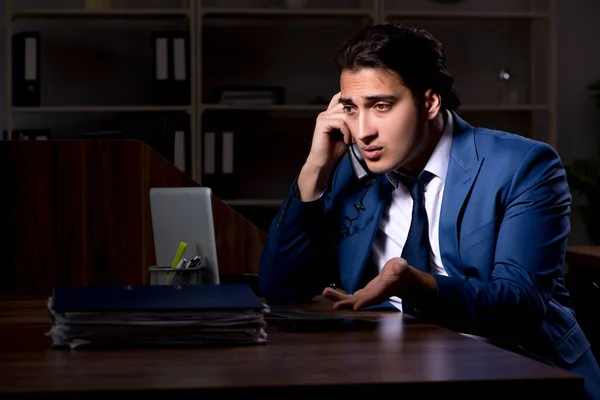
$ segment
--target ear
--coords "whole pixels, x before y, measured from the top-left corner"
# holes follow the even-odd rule
[[[441,107],[441,96],[437,93],[435,93],[430,89],[425,92],[424,99],[424,113],[425,117],[429,120],[433,120],[437,116],[440,111]]]

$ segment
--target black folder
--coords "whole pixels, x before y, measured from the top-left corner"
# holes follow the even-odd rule
[[[125,286],[62,286],[54,289],[51,308],[57,312],[82,311],[170,311],[180,310],[189,311],[218,310],[223,311],[246,310],[262,310],[266,307],[254,293],[249,285],[243,284],[204,284],[200,285],[177,286],[163,285]]]
[[[152,33],[154,62],[153,101],[154,105],[191,105],[191,83],[190,42],[189,32],[185,31],[158,31]]]
[[[40,106],[40,32],[22,32],[12,36],[12,106],[34,107]]]

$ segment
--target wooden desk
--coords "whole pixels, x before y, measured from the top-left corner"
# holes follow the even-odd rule
[[[586,246],[583,245],[579,246],[571,246],[567,247],[566,256],[566,260],[569,265],[569,270],[570,272],[572,267],[578,270],[584,268],[590,270],[594,270],[600,273],[600,246],[592,246],[594,245]]]
[[[524,389],[539,398],[563,398],[566,392],[570,399],[581,398],[582,382],[580,378],[488,344],[397,313],[378,313],[360,314],[379,321],[378,329],[367,330],[324,332],[285,332],[270,326],[268,344],[255,346],[152,349],[100,350],[77,351],[50,349],[50,339],[43,334],[50,328],[45,300],[10,300],[0,299],[0,398],[32,398],[56,395],[60,398],[103,398],[117,394],[137,394],[165,399],[203,398],[258,395],[261,399],[289,395],[294,398],[327,394],[338,396],[383,396],[383,390],[393,390],[402,399],[458,395],[462,399],[522,395]],[[321,310],[323,303],[317,303],[308,309]],[[334,387],[335,393],[326,389]]]

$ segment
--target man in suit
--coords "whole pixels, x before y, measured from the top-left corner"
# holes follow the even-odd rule
[[[600,370],[586,338],[578,324],[564,283],[563,266],[568,234],[571,199],[565,171],[555,150],[549,145],[509,133],[470,126],[453,111],[460,103],[447,69],[442,45],[425,30],[385,23],[370,26],[348,41],[337,56],[341,90],[317,118],[309,156],[272,223],[260,263],[259,280],[262,293],[270,302],[300,302],[321,293],[334,302],[334,307],[371,308],[391,307],[468,334],[474,334],[537,359],[584,376],[586,392],[590,398],[600,399]],[[370,173],[365,181],[359,181],[348,155],[350,143],[355,143],[364,159],[363,165]]]

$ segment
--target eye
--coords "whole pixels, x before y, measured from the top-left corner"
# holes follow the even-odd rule
[[[354,111],[354,107],[349,105],[344,105],[343,109],[344,113],[348,114]]]
[[[375,106],[376,109],[380,111],[384,111],[390,108],[391,106],[391,104],[385,103],[377,103]]]

